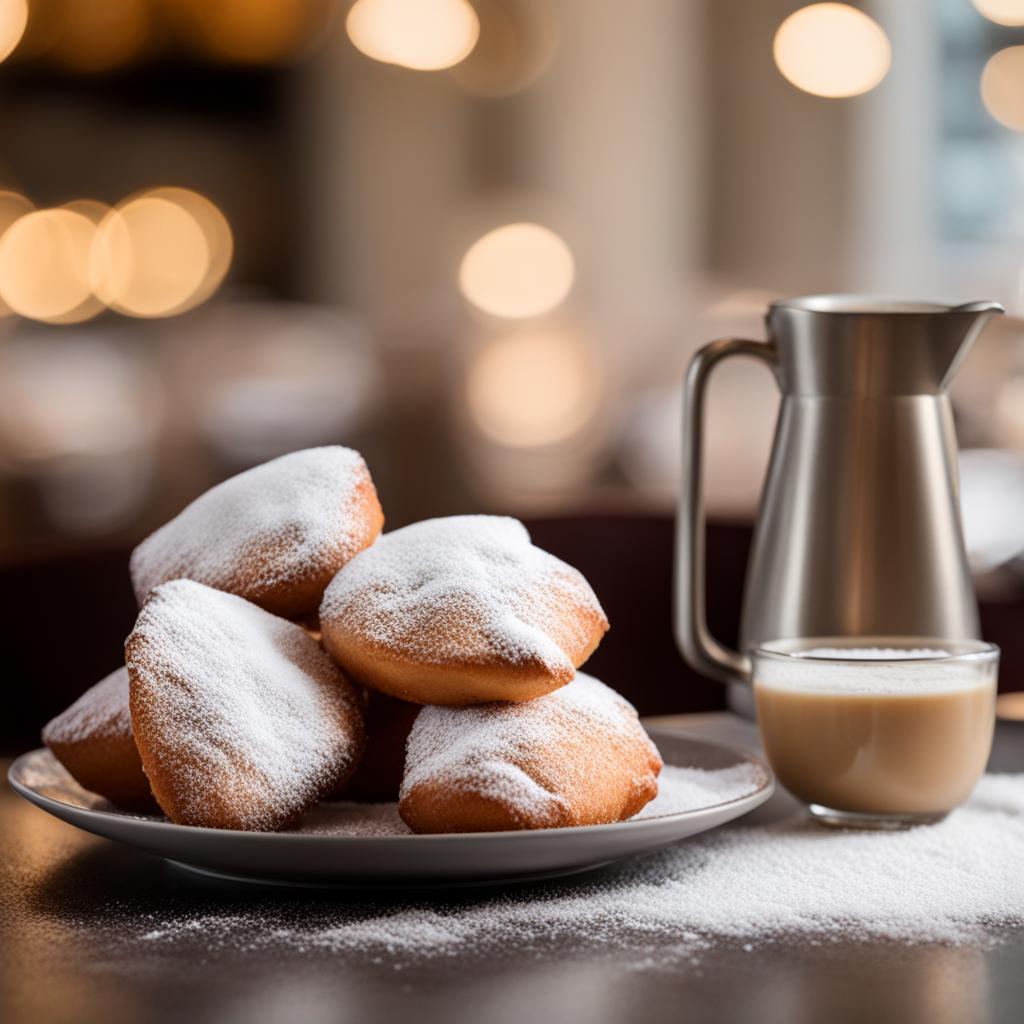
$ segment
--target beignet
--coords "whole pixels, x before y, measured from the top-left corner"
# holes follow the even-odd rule
[[[126,667],[121,667],[90,688],[69,707],[45,726],[42,733],[43,742],[82,787],[98,794],[127,809],[139,811],[155,811],[157,807],[133,737],[129,708],[129,683]]]
[[[323,645],[358,683],[404,700],[422,704],[463,705],[493,701],[529,701],[568,683],[602,638],[609,624],[591,587],[577,570],[533,545],[524,526],[513,518],[469,515],[423,521],[385,535],[350,561],[328,586],[319,612]]]
[[[365,737],[357,693],[342,671],[302,627],[266,612],[241,598],[191,581],[177,580],[159,586],[145,603],[126,645],[132,725],[142,763],[160,807],[173,822],[216,828],[267,831],[284,827],[345,780],[359,760]]]
[[[338,445],[293,452],[234,476],[206,492],[140,544],[132,553],[129,570],[140,607],[150,592],[164,582],[183,577],[237,595],[288,619],[316,611],[324,590],[337,571],[356,554],[374,542],[383,525],[383,515],[369,471],[358,452]]]
[[[472,707],[426,707],[419,713],[409,736],[399,810],[404,821],[417,833],[447,833],[535,829],[617,822],[633,816],[657,794],[662,759],[644,731],[631,704],[595,678],[579,673],[566,687],[527,703],[497,703]]]

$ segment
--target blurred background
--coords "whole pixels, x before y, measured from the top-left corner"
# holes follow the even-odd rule
[[[721,705],[722,690],[686,674],[672,644],[668,613],[672,516],[678,484],[680,379],[692,351],[717,336],[762,337],[764,306],[778,296],[824,291],[871,291],[952,302],[992,297],[1008,308],[980,339],[953,387],[963,458],[965,530],[990,638],[1008,645],[1003,689],[1023,689],[1024,653],[1013,654],[1024,590],[1024,0],[904,0],[812,5],[785,0],[0,0],[0,609],[4,663],[26,706],[0,743],[29,743],[42,721],[115,664],[133,613],[125,559],[135,542],[215,481],[288,450],[338,441],[361,449],[371,466],[391,528],[425,516],[475,510],[508,512],[529,519],[536,539],[590,574],[616,627],[593,664],[649,712]],[[710,620],[723,636],[734,634],[743,566],[777,404],[775,385],[761,366],[725,365],[713,383],[709,426]]]

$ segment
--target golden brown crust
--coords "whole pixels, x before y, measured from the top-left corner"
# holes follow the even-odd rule
[[[583,822],[573,822],[567,814],[546,817],[543,821],[526,819],[514,814],[507,803],[466,790],[452,792],[442,782],[421,784],[400,802],[400,815],[415,834],[445,834],[531,830],[567,826]]]
[[[580,674],[567,688],[525,705],[494,704],[468,708],[427,708],[418,719],[409,741],[406,771],[399,808],[402,818],[417,833],[443,833],[520,830],[612,823],[634,816],[656,795],[662,761],[629,704],[595,680]]]
[[[607,737],[581,735],[575,742],[537,751],[528,765],[520,758],[511,762],[532,776],[538,785],[562,796],[566,803],[537,814],[526,813],[516,804],[437,780],[420,784],[402,797],[399,814],[414,832],[423,834],[526,830],[613,823],[628,819],[644,808],[657,794],[661,760],[641,742],[606,745]],[[570,782],[562,778],[566,764],[580,766]]]
[[[135,743],[131,734],[116,736],[93,737],[71,742],[48,739],[45,743],[54,755],[81,786],[106,798],[125,809],[146,813],[158,810]]]
[[[152,812],[158,809],[145,774],[132,732],[128,708],[128,683],[125,669],[121,668],[108,676],[45,726],[42,735],[44,743],[78,783],[84,788],[98,794],[127,809],[142,812]]]
[[[509,664],[496,659],[490,662],[432,664],[401,657],[386,647],[365,638],[353,635],[339,622],[322,622],[321,641],[324,647],[348,672],[355,682],[403,701],[418,704],[462,706],[498,701],[527,702],[557,689],[573,679],[574,672],[566,667],[551,667],[535,660]],[[595,638],[586,656],[596,647],[604,631]]]

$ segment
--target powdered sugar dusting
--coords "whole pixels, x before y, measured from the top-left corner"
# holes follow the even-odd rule
[[[354,690],[321,647],[300,627],[268,613],[243,599],[183,579],[159,586],[145,606],[127,643],[127,663],[131,678],[131,710],[143,762],[162,806],[165,802],[154,774],[174,780],[175,818],[186,823],[209,824],[211,815],[232,815],[235,827],[261,830],[278,827],[331,789],[358,754],[360,737]]]
[[[497,659],[514,665],[537,660],[553,671],[568,674],[576,668],[565,652],[585,646],[592,619],[605,617],[591,588],[579,571],[531,544],[526,528],[514,518],[473,515],[427,520],[384,535],[371,547],[354,558],[327,588],[321,608],[321,621],[337,621],[385,650],[429,664],[482,663]],[[567,608],[584,610],[585,615],[567,614]]]
[[[556,885],[505,888],[501,895],[470,898],[438,892],[429,900],[376,896],[356,907],[316,902],[300,920],[275,918],[273,902],[250,912],[157,915],[139,924],[135,940],[169,945],[189,943],[198,929],[206,941],[255,949],[313,952],[382,964],[398,970],[423,962],[456,958],[468,965],[474,956],[539,955],[544,948],[607,949],[641,967],[670,966],[722,940],[755,943],[786,935],[810,938],[983,944],[1024,924],[1024,775],[984,776],[971,800],[939,824],[896,833],[832,831],[810,822],[804,812],[768,825],[732,825],[684,841],[595,876]]]
[[[43,742],[72,743],[91,738],[104,738],[131,735],[131,724],[128,706],[128,677],[126,668],[121,667],[90,688],[63,712],[48,723],[43,730]]]
[[[307,578],[311,570],[337,569],[366,544],[366,523],[353,513],[361,487],[368,486],[369,475],[362,457],[355,451],[338,445],[293,452],[241,473],[208,490],[138,546],[131,556],[131,574],[139,603],[159,584],[181,576],[250,597],[281,584]]]
[[[658,779],[658,795],[635,816],[634,820],[694,811],[745,797],[759,790],[768,780],[763,768],[752,762],[744,762],[722,769],[704,769],[664,764]]]
[[[557,821],[568,805],[564,787],[541,783],[530,769],[536,758],[563,749],[581,734],[592,736],[595,744],[605,743],[608,736],[648,743],[656,759],[658,754],[638,723],[635,710],[624,698],[591,676],[578,672],[571,683],[531,702],[492,704],[461,708],[427,706],[418,715],[408,738],[405,773],[400,796],[402,800],[421,784],[436,784],[490,798],[515,808],[524,821]],[[568,776],[578,768],[568,757],[563,769]]]
[[[378,838],[392,836],[412,836],[411,831],[399,816],[397,802],[377,803],[360,803],[345,801],[322,802],[306,813],[291,831],[302,835],[359,838]]]

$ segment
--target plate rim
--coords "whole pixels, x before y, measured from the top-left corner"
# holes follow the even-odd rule
[[[15,777],[16,770],[31,757],[40,754],[55,757],[46,746],[25,751],[12,761],[7,771],[7,783],[19,796],[43,810],[76,827],[53,808],[66,808],[80,815],[100,817],[122,822],[129,821],[137,822],[149,829],[177,834],[201,834],[211,837],[257,837],[262,840],[299,845],[328,841],[346,844],[406,841],[413,839],[435,843],[499,838],[504,841],[521,842],[533,839],[539,835],[567,836],[599,830],[604,833],[639,826],[681,821],[734,807],[751,801],[755,807],[768,800],[775,791],[776,779],[769,765],[761,757],[732,745],[694,735],[686,731],[663,726],[645,726],[645,731],[657,745],[658,735],[670,740],[684,740],[733,755],[739,762],[757,765],[764,774],[764,781],[758,788],[741,796],[696,808],[640,818],[635,817],[615,822],[550,828],[478,832],[423,833],[377,836],[322,835],[286,832],[223,829],[180,824],[165,820],[156,820],[129,812],[80,807],[46,795]]]

